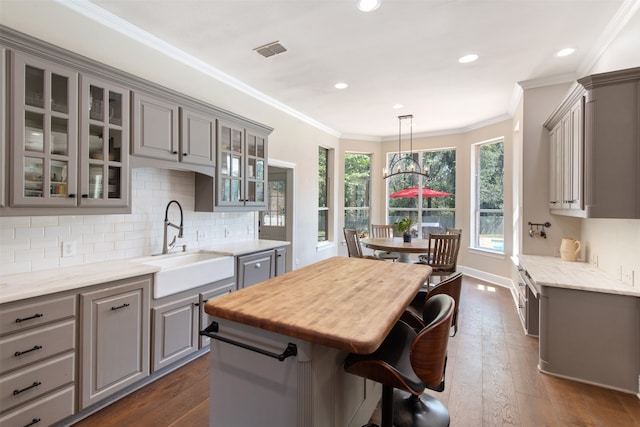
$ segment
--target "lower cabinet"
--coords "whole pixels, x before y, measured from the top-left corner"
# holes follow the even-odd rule
[[[236,288],[235,277],[231,277],[196,288],[152,301],[152,373],[162,369],[207,346],[208,342],[208,337],[199,337],[199,331],[207,327],[210,323],[208,315],[204,312],[204,306],[208,300],[230,293]]]
[[[149,297],[151,281],[150,277],[114,282],[94,291],[80,293],[80,410],[85,408],[149,375]]]
[[[76,348],[76,295],[37,298],[30,300],[4,304],[0,306],[0,425],[4,427],[35,425],[50,425],[73,414],[75,410]]]
[[[243,255],[237,257],[238,290],[244,288],[280,275],[286,273],[286,247],[282,247],[274,249]]]
[[[152,371],[154,372],[198,350],[198,311],[199,299],[197,294],[192,296],[158,306],[152,309],[153,325],[153,356]]]

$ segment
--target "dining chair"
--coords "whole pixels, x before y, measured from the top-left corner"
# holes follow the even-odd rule
[[[429,236],[428,243],[428,251],[426,255],[420,255],[418,263],[429,265],[432,269],[431,277],[435,276],[444,277],[454,274],[457,268],[457,259],[459,254],[461,234],[457,233],[450,234],[433,234]]]
[[[348,251],[348,256],[357,258],[374,259],[379,260],[381,259],[375,256],[363,255],[361,243],[359,237],[357,230],[353,229],[349,229],[345,227],[343,230],[346,243]]]
[[[376,238],[394,238],[394,225],[371,225],[371,237]],[[397,261],[400,256],[396,253],[385,251],[378,251],[374,254],[379,258],[385,260]]]

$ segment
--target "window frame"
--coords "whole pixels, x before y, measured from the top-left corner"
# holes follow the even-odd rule
[[[333,157],[332,154],[332,149],[323,146],[319,146],[318,151],[318,213],[317,244],[322,245],[332,241],[331,218],[332,218],[331,187],[331,174]],[[321,185],[324,178],[324,205],[321,204],[322,196],[322,190]],[[321,213],[324,213],[324,223],[325,230],[320,230],[321,220],[323,216]],[[324,160],[325,164],[324,177],[321,163],[323,154],[325,158]],[[323,239],[320,238],[320,234],[324,231],[325,235]]]
[[[472,191],[471,195],[470,230],[470,249],[477,251],[501,255],[505,255],[504,238],[505,227],[504,221],[505,215],[504,203],[505,195],[505,184],[504,180],[505,172],[504,158],[505,138],[502,136],[472,144],[471,150],[471,187]],[[483,147],[496,144],[502,144],[502,209],[490,208],[483,208],[481,197],[481,151]],[[483,214],[501,214],[502,218],[502,245],[496,248],[495,245],[491,247],[481,245],[481,231],[480,222]]]
[[[344,185],[345,183],[343,204],[344,212],[344,226],[348,228],[346,219],[348,212],[364,212],[366,215],[367,224],[365,229],[360,228],[356,229],[360,232],[365,231],[370,233],[371,217],[371,172],[373,157],[372,153],[352,152],[345,152],[343,160]],[[347,206],[347,180],[346,173],[347,157],[350,156],[367,156],[369,164],[367,173],[368,177],[365,191],[366,195],[364,198],[366,202],[366,206]]]

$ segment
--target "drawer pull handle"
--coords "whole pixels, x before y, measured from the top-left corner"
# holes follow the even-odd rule
[[[23,318],[16,318],[15,322],[17,323],[21,323],[21,322],[37,318],[43,317],[43,314],[37,313],[34,315],[29,317]]]
[[[255,266],[255,268],[260,268],[261,266],[261,264],[260,263],[256,263]]]
[[[131,305],[127,303],[125,303],[121,305],[116,307],[111,307],[112,312],[113,311],[128,307]]]
[[[14,390],[13,393],[14,396],[26,391],[33,388],[38,386],[42,384],[41,382],[35,381],[33,384],[23,389],[19,390]]]
[[[24,426],[25,427],[29,427],[36,424],[40,422],[42,420],[39,418],[34,418],[30,423]]]
[[[18,357],[22,355],[33,351],[38,350],[43,348],[43,346],[36,345],[32,348],[24,351],[18,351],[13,354],[15,355],[13,356]]]

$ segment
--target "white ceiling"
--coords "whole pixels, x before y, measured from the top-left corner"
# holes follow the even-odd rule
[[[96,5],[234,78],[342,135],[375,138],[398,136],[398,115],[414,114],[414,133],[460,131],[509,117],[517,100],[516,82],[525,81],[554,82],[571,80],[586,73],[593,64],[620,22],[619,10],[628,10],[631,0],[461,0],[382,0],[382,5],[375,12],[363,13],[357,9],[355,0],[147,0],[90,0]],[[265,59],[252,49],[278,40],[288,51]],[[556,58],[553,53],[564,47],[576,47],[576,53],[566,58]],[[479,54],[479,60],[470,64],[458,64],[458,57],[470,53]],[[350,86],[341,92],[332,86],[340,80]],[[397,103],[405,105],[401,110],[391,109]]]

